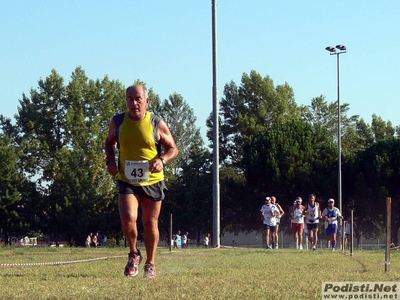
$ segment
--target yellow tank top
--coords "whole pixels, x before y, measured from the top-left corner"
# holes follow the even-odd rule
[[[123,120],[118,129],[118,123],[117,126],[117,133],[119,153],[119,168],[118,179],[136,186],[148,186],[164,180],[164,171],[156,173],[149,173],[149,163],[160,156],[160,150],[156,138],[157,134],[159,118],[147,111],[145,118],[139,121],[134,121],[128,117],[130,113],[126,112],[123,117]]]

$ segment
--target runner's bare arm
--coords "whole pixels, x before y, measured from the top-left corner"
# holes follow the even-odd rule
[[[280,217],[282,217],[285,213],[281,206],[281,205],[278,204],[279,214],[280,212]]]
[[[179,152],[177,146],[169,128],[164,120],[161,120],[159,124],[158,130],[159,138],[160,143],[162,144],[165,150],[165,152],[162,156],[162,157],[165,161],[167,164],[171,161],[177,157]]]
[[[116,132],[116,128],[115,123],[113,119],[112,118],[109,125],[109,129],[105,144],[106,161],[107,169],[110,175],[114,176],[118,174],[118,170],[115,159],[115,154],[117,142]]]

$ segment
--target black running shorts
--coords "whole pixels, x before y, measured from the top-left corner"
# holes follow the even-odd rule
[[[146,196],[150,198],[155,201],[160,201],[165,199],[165,194],[168,190],[166,186],[164,181],[161,181],[155,184],[147,186],[135,186],[123,181],[119,180],[118,179],[118,184],[119,194],[133,194],[141,196]]]

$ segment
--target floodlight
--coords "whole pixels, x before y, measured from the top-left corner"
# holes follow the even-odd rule
[[[336,45],[336,48],[340,50],[341,51],[346,51],[347,50],[346,46],[342,45]]]
[[[336,51],[335,47],[331,46],[329,46],[324,49],[332,53],[335,53]]]

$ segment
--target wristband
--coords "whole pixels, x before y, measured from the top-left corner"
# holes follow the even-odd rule
[[[161,162],[162,160],[163,166],[164,167],[165,167],[167,163],[166,162],[164,158],[160,157]]]

